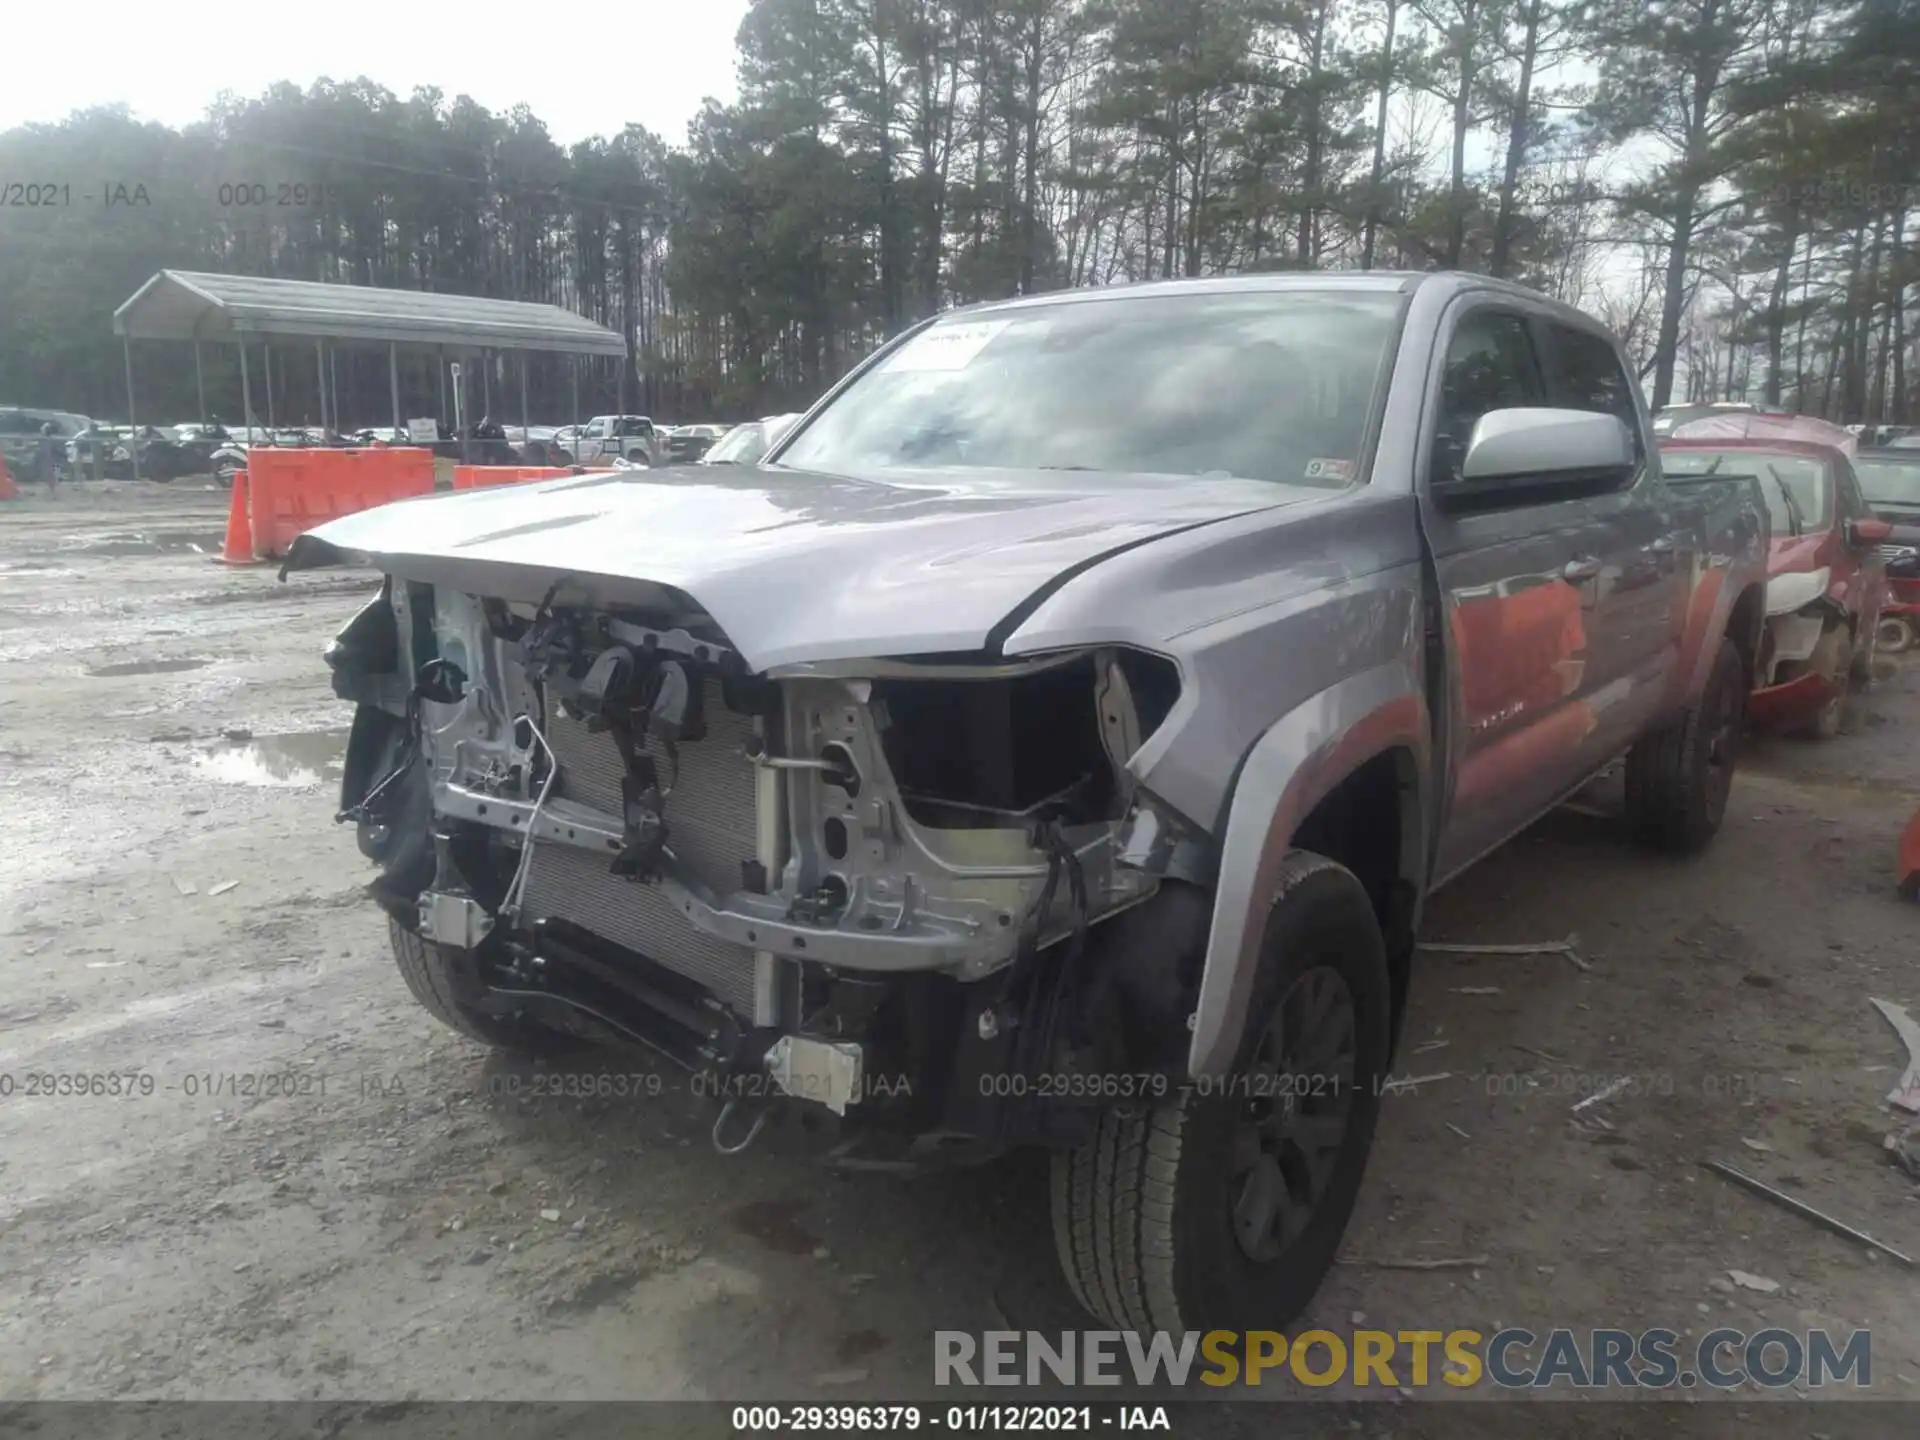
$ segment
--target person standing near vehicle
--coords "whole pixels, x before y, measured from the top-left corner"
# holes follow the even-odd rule
[[[51,490],[57,482],[61,444],[55,424],[49,420],[42,424],[36,446],[33,478],[43,481]]]
[[[485,415],[473,430],[472,438],[480,443],[481,463],[489,465],[512,463],[512,455],[504,428],[497,424],[490,415]]]

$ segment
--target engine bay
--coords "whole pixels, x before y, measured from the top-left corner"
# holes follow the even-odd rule
[[[1001,980],[1014,992],[1034,982],[1017,971],[1067,963],[1089,926],[1152,896],[1160,881],[1150,866],[1122,859],[1139,814],[1126,762],[1178,697],[1171,665],[1130,651],[1082,650],[1015,661],[890,659],[750,673],[714,626],[694,609],[647,614],[494,600],[395,580],[329,651],[339,692],[362,703],[340,813],[358,823],[362,848],[384,867],[375,891],[394,916],[436,943],[490,958],[493,986],[508,996],[559,995],[590,1024],[670,1050],[691,1065],[760,1054],[776,1042],[790,1077],[810,1053],[793,1047],[866,1039],[893,988]],[[634,989],[693,1043],[669,1046],[628,1017],[614,991]]]

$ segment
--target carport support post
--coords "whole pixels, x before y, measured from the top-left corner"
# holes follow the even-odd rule
[[[133,477],[136,482],[141,479],[138,449],[138,432],[134,401],[134,384],[131,360],[131,336],[123,336],[123,351],[129,408],[129,426],[131,431],[129,449],[132,457]]]
[[[438,412],[440,423],[445,424],[447,415],[447,364],[445,346],[439,346],[437,353],[437,365],[439,408]]]
[[[253,416],[250,391],[249,367],[245,341],[243,337],[237,340],[243,403],[243,427],[245,434],[243,449],[252,443],[251,433]]]
[[[577,429],[580,423],[579,374],[579,356],[574,354],[571,358],[572,403],[572,423]]]
[[[318,389],[320,406],[320,424],[323,434],[330,434],[333,428],[328,421],[328,403],[325,370],[325,356],[324,341],[316,340],[316,380]]]
[[[196,383],[199,407],[199,419],[203,428],[207,423],[207,408],[205,395],[201,345],[197,338],[194,342],[194,352],[196,375]]]
[[[327,383],[332,409],[332,424],[335,431],[342,431],[338,405],[337,360],[337,348],[330,346],[327,350]],[[350,365],[350,384],[354,379],[354,372]]]
[[[263,359],[264,381],[266,388],[266,404],[269,432],[277,430],[274,411],[273,374],[270,342],[263,339]],[[269,444],[278,444],[277,435],[270,433]]]
[[[525,448],[530,442],[530,438],[526,432],[530,427],[528,399],[527,370],[529,357],[528,352],[521,351],[522,359],[519,371],[520,405],[523,436],[522,446],[524,453]]]
[[[393,426],[395,431],[395,443],[401,443],[403,437],[398,433],[401,428],[401,410],[398,375],[397,342],[390,342],[390,393],[392,409]]]

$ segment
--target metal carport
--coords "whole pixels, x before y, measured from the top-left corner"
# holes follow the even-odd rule
[[[400,430],[399,347],[433,349],[441,355],[440,384],[445,387],[445,356],[508,350],[625,357],[628,347],[617,331],[550,304],[320,282],[286,280],[168,269],[158,272],[114,312],[114,331],[123,337],[130,423],[135,426],[132,341],[138,339],[193,342],[202,423],[207,419],[201,345],[230,342],[238,346],[245,427],[254,424],[247,353],[250,342],[260,341],[265,365],[271,365],[273,338],[311,340],[315,345],[323,429],[329,426],[326,348],[332,341],[388,347],[394,429]],[[527,423],[526,364],[520,364],[522,425]],[[272,428],[272,389],[268,384],[268,427]],[[573,381],[578,410],[578,374]],[[138,478],[138,448],[132,449]]]

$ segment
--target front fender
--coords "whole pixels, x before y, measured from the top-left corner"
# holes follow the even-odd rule
[[[1189,1073],[1216,1077],[1229,1071],[1239,1048],[1265,930],[1266,913],[1278,870],[1303,819],[1345,778],[1371,759],[1399,747],[1412,752],[1418,793],[1416,823],[1402,826],[1402,871],[1423,891],[1426,878],[1425,849],[1431,763],[1430,721],[1417,664],[1410,659],[1394,660],[1345,678],[1288,712],[1255,742],[1242,764],[1231,798],[1220,856],[1206,959],[1194,1014]]]

